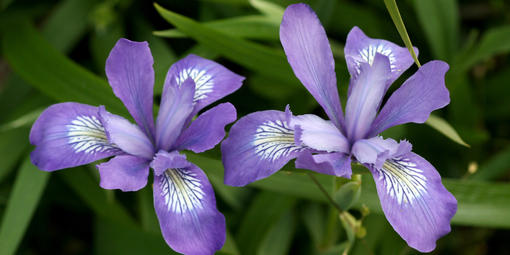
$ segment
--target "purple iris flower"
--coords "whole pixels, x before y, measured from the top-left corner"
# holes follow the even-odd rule
[[[326,120],[311,114],[293,116],[288,107],[285,112],[272,110],[252,113],[242,118],[231,128],[229,136],[221,145],[225,171],[225,183],[234,186],[242,186],[270,175],[282,168],[289,160],[296,158],[295,167],[309,169],[320,173],[351,178],[351,160],[361,163],[370,170],[374,178],[383,211],[393,227],[411,247],[426,253],[435,248],[436,240],[450,231],[450,221],[457,209],[456,199],[442,185],[440,176],[434,167],[424,159],[411,151],[412,145],[407,141],[397,141],[379,136],[381,132],[393,126],[410,122],[424,123],[432,111],[446,106],[449,102],[449,93],[445,86],[444,78],[449,66],[441,61],[431,61],[424,65],[390,96],[380,111],[383,98],[390,85],[407,69],[412,65],[413,60],[408,50],[387,41],[367,37],[359,28],[355,27],[349,33],[345,48],[345,57],[351,77],[344,116],[338,95],[334,61],[326,34],[313,10],[306,4],[296,4],[286,8],[280,28],[280,39],[292,69],[302,83],[323,108],[330,120]]]
[[[106,73],[110,84],[116,96],[122,101],[138,125],[133,124],[125,118],[109,113],[104,108],[70,102],[52,105],[42,113],[33,126],[30,135],[30,142],[37,147],[31,154],[32,162],[42,170],[51,171],[82,165],[114,155],[108,162],[97,165],[100,175],[100,187],[107,189],[120,189],[124,191],[136,191],[146,186],[150,168],[154,169],[154,205],[164,239],[176,251],[187,254],[212,254],[223,246],[225,239],[225,218],[217,209],[213,190],[204,172],[197,166],[187,161],[181,150],[189,150],[198,153],[211,149],[225,137],[224,126],[236,120],[236,109],[229,103],[222,103],[202,113],[191,123],[192,118],[204,107],[240,88],[244,78],[212,61],[191,55],[172,65],[167,74],[158,115],[155,124],[153,117],[153,92],[154,80],[153,59],[147,42],[136,42],[120,39],[110,53],[106,63]]]

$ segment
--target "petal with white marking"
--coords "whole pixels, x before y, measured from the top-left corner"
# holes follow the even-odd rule
[[[192,163],[189,167],[185,168],[169,169],[158,176],[156,175],[154,181],[154,204],[163,236],[168,245],[177,252],[194,255],[212,254],[223,246],[225,239],[225,217],[216,209],[216,201],[212,187],[203,171]]]
[[[41,169],[47,171],[52,171],[82,165],[93,162],[97,160],[122,153],[120,149],[108,141],[104,128],[98,115],[98,107],[91,106],[77,103],[61,103],[50,106],[41,114],[32,127],[30,134],[30,143],[35,145],[35,149],[31,154],[32,163]]]
[[[165,86],[171,85],[173,81],[180,86],[181,86],[186,79],[191,78],[196,84],[193,101],[194,109],[191,115],[195,115],[199,111],[208,105],[230,94],[240,88],[245,78],[232,72],[223,66],[213,61],[191,54],[172,65],[168,72],[165,82]]]
[[[290,160],[294,158],[307,148],[302,145],[297,145],[295,142],[294,131],[290,126],[288,122],[289,114],[281,111],[270,110],[257,112],[247,115],[234,124],[230,130],[229,137],[223,141],[221,146],[223,163],[225,167],[225,183],[232,186],[243,186],[254,181],[264,178],[274,173],[280,169]]]
[[[401,47],[391,42],[380,39],[373,39],[366,36],[359,27],[352,28],[347,37],[345,48],[344,47],[345,56],[349,72],[354,79],[360,74],[362,63],[367,63],[371,65],[377,53],[387,56],[389,60],[391,69],[391,78],[387,86],[391,85],[397,78],[413,64],[413,59],[409,51],[405,47]],[[418,53],[418,49],[414,48],[417,55]]]
[[[382,208],[386,217],[397,233],[412,247],[422,252],[430,252],[435,248],[437,240],[451,231],[450,222],[457,209],[457,201],[449,191],[442,185],[440,176],[436,169],[428,162],[418,155],[411,152],[404,155],[387,160],[379,170],[369,165],[367,166],[372,172],[376,185]]]

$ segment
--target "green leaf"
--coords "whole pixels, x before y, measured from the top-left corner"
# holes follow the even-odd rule
[[[29,128],[19,128],[17,129],[12,129],[5,131],[0,131],[0,155],[2,155],[2,159],[0,161],[0,182],[12,171],[14,166],[18,161],[25,150],[28,146],[28,140]]]
[[[257,254],[260,255],[283,255],[288,254],[291,246],[291,242],[295,232],[296,226],[295,217],[293,213],[289,210],[287,213],[283,214],[277,222],[273,226],[266,235],[263,241],[259,246]]]
[[[466,59],[458,62],[462,67],[462,71],[469,68],[478,62],[485,60],[495,55],[510,52],[510,25],[505,26],[494,28],[489,29],[482,37],[479,43],[471,53],[467,55]]]
[[[257,15],[259,16],[252,15],[254,16],[246,16],[201,23],[203,25],[234,37],[250,39],[269,40],[278,41],[278,32],[279,26],[274,24],[268,17]],[[189,36],[177,29],[167,29],[169,30],[155,31],[154,34],[158,36],[170,38],[185,38]]]
[[[0,231],[0,254],[5,255],[15,254],[17,248],[23,238],[25,232],[36,209],[50,175],[49,173],[40,170],[31,163],[29,157],[27,157],[20,169],[15,181],[6,210],[3,216]]]
[[[459,135],[455,129],[445,120],[439,117],[434,115],[430,115],[430,116],[425,123],[438,131],[453,141],[461,145],[468,147],[470,147]]]
[[[285,195],[273,193],[273,192],[264,191],[257,195],[247,210],[236,236],[242,254],[257,254],[257,249],[264,240],[265,236],[269,233],[270,229],[275,225],[282,216],[292,208],[295,203],[296,199]]]
[[[4,29],[2,44],[4,55],[12,69],[25,80],[45,94],[58,101],[73,101],[95,105],[106,105],[109,110],[118,113],[127,113],[122,104],[113,94],[111,89],[106,81],[96,76],[87,70],[68,59],[46,41],[41,36],[29,23],[19,21],[12,24]]]
[[[416,64],[417,64],[419,68],[421,65],[413,48],[413,46],[410,39],[406,29],[399,11],[395,0],[384,0],[384,2],[389,13],[404,43],[410,52]]]
[[[428,44],[432,49],[435,58],[447,60],[451,59],[451,58],[458,48],[459,24],[459,19],[458,8],[456,0],[414,0],[414,8],[420,23],[428,39]]]
[[[45,24],[42,33],[51,45],[61,52],[68,52],[79,40],[85,33],[87,27],[90,25],[89,16],[97,2],[93,0],[89,1],[75,0],[66,0],[60,2],[56,7],[52,14]]]
[[[161,233],[155,233],[142,231],[141,229],[133,226],[120,224],[107,220],[101,218],[97,218],[95,225],[94,243],[95,249],[95,254],[100,255],[120,254],[127,255],[149,254],[154,255],[180,254],[175,252],[167,245],[162,236]]]
[[[282,51],[272,49],[262,45],[231,36],[201,24],[193,20],[173,12],[165,9],[157,4],[155,4],[156,9],[163,18],[175,26],[181,31],[196,40],[200,43],[216,51],[227,58],[251,70],[263,73],[269,76],[274,77],[283,82],[294,84],[292,89],[305,89],[301,86],[297,86],[297,82],[290,68]]]
[[[276,4],[269,1],[261,0],[249,0],[250,4],[256,9],[265,15],[271,20],[273,24],[279,25],[282,19],[284,11],[284,8],[281,6]]]
[[[498,178],[507,174],[510,167],[510,146],[505,149],[499,152],[493,156],[479,168],[477,169],[476,173],[471,176],[471,179],[478,180],[489,180]]]
[[[121,224],[135,226],[137,225],[134,220],[124,208],[114,200],[108,200],[105,190],[101,189],[98,182],[92,178],[85,167],[78,167],[80,168],[69,169],[56,173],[58,177],[62,178],[69,187],[76,192],[79,197],[90,207],[95,214],[107,220]]]

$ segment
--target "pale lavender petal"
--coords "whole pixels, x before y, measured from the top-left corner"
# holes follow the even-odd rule
[[[296,144],[303,145],[311,148],[317,150],[329,152],[341,152],[348,153],[350,145],[344,135],[340,131],[331,121],[325,120],[313,114],[306,114],[293,117],[289,125],[300,132],[296,132],[295,139]]]
[[[225,169],[225,174],[224,178],[225,184],[233,186],[243,186],[252,182],[266,177],[274,173],[283,167],[287,162],[295,157],[307,147],[295,145],[294,138],[294,131],[289,125],[287,121],[289,112],[276,111],[272,110],[252,113],[242,118],[234,124],[230,130],[229,137],[223,141],[221,147],[222,155],[222,159]]]
[[[225,137],[225,131],[224,129],[226,125],[231,123],[236,120],[236,111],[234,106],[229,103],[223,103],[199,115],[197,119],[193,121],[189,127],[184,131],[178,139],[175,147],[179,150],[185,149],[194,151],[194,152],[199,153],[211,149]]]
[[[109,141],[117,146],[125,152],[129,154],[151,160],[154,153],[154,147],[152,143],[145,133],[138,126],[131,123],[127,120],[120,116],[108,113],[102,105],[99,111],[100,120],[104,127]]]
[[[389,41],[378,39],[373,39],[366,36],[360,28],[354,26],[348,34],[344,51],[348,69],[352,77],[355,78],[361,73],[361,64],[364,63],[372,64],[375,57],[376,53],[382,54],[388,57],[391,65],[391,77],[388,84],[388,87],[405,71],[414,63],[411,55],[407,48],[399,46]],[[417,55],[418,53],[418,49],[414,48]]]
[[[206,176],[201,169],[196,166],[191,164],[189,168],[173,169],[169,169],[159,176],[155,176],[154,185],[154,205],[164,239],[171,248],[180,253],[192,255],[204,255],[213,254],[223,246],[226,236],[225,217],[216,209],[216,202],[213,190]]]
[[[166,83],[163,91],[161,103],[156,123],[156,140],[157,148],[168,151],[173,148],[177,139],[180,135],[184,126],[193,110],[193,97],[195,90],[195,85],[193,79],[187,79],[180,85],[175,82]]]
[[[352,153],[360,163],[367,164],[373,164],[377,168],[381,168],[386,160],[392,158],[397,157],[401,155],[409,153],[412,149],[412,145],[408,142],[404,140],[399,142],[397,142],[391,138],[385,139],[379,136],[368,139],[361,139],[355,142],[355,143],[352,147]]]
[[[120,98],[141,129],[152,138],[154,134],[153,105],[153,92],[154,80],[153,59],[147,42],[136,42],[121,38],[116,44],[112,50],[106,62],[106,73],[109,82],[116,96]]]
[[[48,107],[39,117],[33,125],[30,134],[30,143],[35,145],[35,149],[31,154],[31,162],[42,170],[51,171],[82,165],[104,158],[122,153],[120,149],[109,142],[105,133],[104,128],[99,119],[97,107],[76,103],[60,103]]]
[[[441,177],[432,165],[420,156],[413,153],[407,154],[387,161],[380,170],[375,169],[369,166],[375,181],[382,208],[388,220],[398,234],[412,247],[422,252],[429,252],[435,249],[436,244],[436,240],[450,232],[450,221],[456,212],[457,208],[457,201],[450,192],[448,192],[441,182]]]
[[[97,165],[100,175],[100,186],[105,189],[119,189],[125,192],[128,191],[136,191],[141,189],[146,186],[149,173],[149,161],[146,159],[129,155],[120,155],[111,159],[107,162]]]
[[[190,167],[191,163],[186,160],[186,156],[183,154],[181,154],[177,151],[168,152],[161,150],[155,156],[153,160],[150,165],[154,170],[154,174],[158,176],[162,174],[170,168],[185,168]]]
[[[325,31],[316,15],[308,5],[304,4],[294,4],[286,8],[280,27],[280,40],[287,56],[288,61],[297,77],[322,107],[326,113],[336,126],[343,129],[343,115],[337,88],[334,59],[330,47]]]
[[[338,152],[334,153],[329,153],[317,154],[313,155],[311,152],[304,152],[298,156],[295,162],[295,166],[296,168],[312,170],[324,174],[333,175],[338,177],[351,178],[352,171],[351,166],[351,159],[350,155],[343,153]]]
[[[193,102],[194,106],[193,115],[208,105],[230,94],[240,88],[245,78],[232,72],[223,66],[213,61],[212,61],[192,54],[172,65],[167,74],[165,84],[172,82],[176,82],[178,84],[182,84],[187,78],[192,78],[196,85]]]
[[[449,92],[445,85],[445,75],[450,66],[442,61],[430,61],[424,65],[398,89],[390,97],[373,123],[369,136],[374,136],[393,126],[410,122],[421,123],[425,122],[428,118],[431,112],[447,105],[450,101]]]
[[[390,67],[388,58],[385,56],[377,53],[375,56],[372,64],[361,63],[361,70],[360,74],[356,79],[352,79],[350,87],[352,88],[350,95],[348,97],[345,110],[346,112],[345,121],[347,134],[350,142],[353,142],[361,138],[365,138],[367,133],[370,129],[372,123],[375,118],[380,105],[384,96],[390,73]]]

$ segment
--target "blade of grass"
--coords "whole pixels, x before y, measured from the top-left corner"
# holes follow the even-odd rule
[[[385,5],[394,23],[399,34],[404,42],[405,46],[407,47],[413,58],[418,67],[422,67],[413,48],[413,46],[410,39],[399,11],[395,0],[384,0]]]
[[[22,240],[25,232],[36,209],[39,201],[43,193],[50,174],[37,169],[30,161],[30,157],[27,157],[21,167],[15,181],[14,186],[9,199],[6,210],[3,216],[0,231],[0,254],[5,255],[10,255],[15,254],[18,246]]]
[[[470,147],[470,145],[465,142],[460,136],[454,128],[445,120],[439,117],[434,115],[430,115],[430,116],[425,123],[438,131],[453,141],[461,145],[468,147]]]

